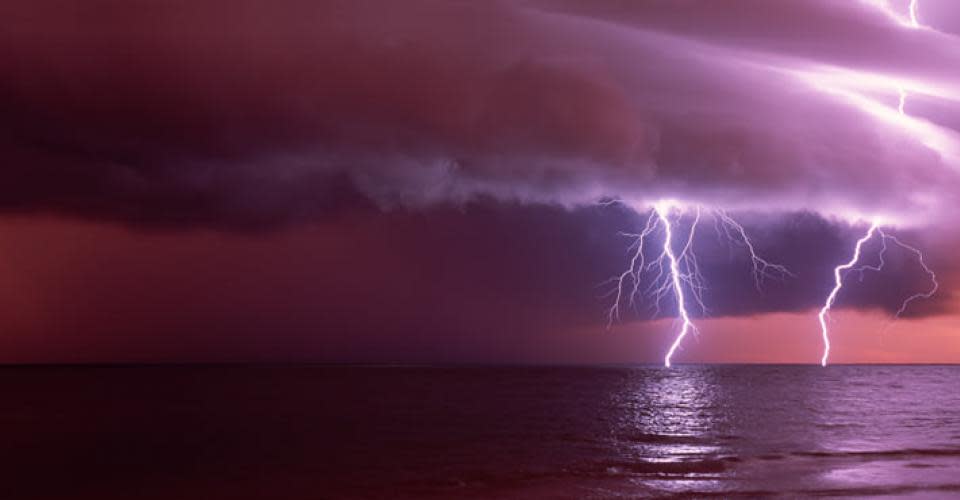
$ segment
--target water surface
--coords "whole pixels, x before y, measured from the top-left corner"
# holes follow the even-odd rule
[[[0,369],[1,498],[299,499],[304,498],[517,498],[750,497],[759,495],[941,498],[960,494],[960,366],[736,366],[622,367],[360,367],[231,365],[227,366],[16,367]]]

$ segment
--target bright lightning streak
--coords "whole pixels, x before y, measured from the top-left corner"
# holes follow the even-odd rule
[[[830,351],[830,344],[828,327],[826,321],[826,317],[836,298],[842,286],[842,272],[852,268],[859,259],[863,244],[870,239],[879,227],[878,222],[873,222],[866,235],[859,239],[856,244],[853,257],[847,263],[837,266],[834,270],[835,285],[828,296],[818,315],[824,347],[824,351],[821,360],[821,366],[826,366]]]
[[[675,201],[661,201],[654,204],[642,231],[638,234],[624,234],[634,239],[629,249],[633,252],[629,267],[622,273],[610,279],[607,283],[614,283],[616,287],[609,293],[615,298],[608,312],[608,328],[620,318],[624,304],[635,308],[638,297],[648,295],[655,317],[660,314],[660,303],[668,296],[672,296],[677,305],[680,324],[680,329],[664,358],[664,365],[670,368],[674,355],[689,332],[699,332],[692,320],[689,305],[694,304],[705,315],[708,311],[703,299],[704,279],[694,250],[695,236],[702,218],[702,208],[697,206],[688,232],[679,251],[675,250],[679,240],[676,227],[683,219],[683,207]],[[772,278],[782,279],[792,275],[785,267],[770,262],[760,257],[743,227],[723,211],[717,210],[712,212],[720,238],[745,247],[749,254],[755,286],[760,290],[765,279]],[[649,238],[662,229],[664,237],[660,249],[654,258],[648,260],[645,252],[649,247]],[[639,286],[648,272],[651,277],[649,284],[643,291]]]
[[[664,227],[665,234],[664,245],[664,253],[669,261],[671,282],[682,324],[681,329],[664,358],[664,365],[669,368],[671,364],[671,358],[684,338],[690,330],[697,331],[690,318],[685,303],[685,298],[681,281],[681,273],[678,259],[672,248],[673,233],[671,224],[667,216],[671,208],[669,204],[661,202],[655,205],[654,210]],[[689,246],[689,242],[684,248],[684,256]],[[691,235],[689,239],[692,240],[693,229],[691,229]]]
[[[930,278],[932,285],[931,289],[925,292],[918,292],[908,297],[902,302],[901,306],[894,315],[894,319],[898,319],[905,311],[909,304],[915,300],[922,299],[929,299],[939,290],[939,284],[936,275],[927,265],[923,259],[922,253],[916,248],[903,242],[896,237],[885,233],[881,230],[880,232],[884,239],[889,239],[901,247],[915,254],[919,264],[923,270]],[[884,262],[881,259],[881,268]]]
[[[879,254],[880,262],[877,266],[863,266],[858,269],[862,275],[865,269],[880,271],[885,264],[884,255],[887,250],[887,240],[889,239],[903,248],[915,253],[922,268],[929,275],[933,285],[929,291],[913,294],[904,300],[894,317],[898,319],[912,301],[922,298],[929,298],[940,288],[935,273],[926,265],[919,250],[903,243],[895,237],[883,232],[875,220],[866,235],[857,241],[852,259],[834,269],[835,285],[818,315],[824,346],[821,365],[826,366],[830,351],[829,333],[826,318],[843,284],[842,272],[851,269],[859,259],[863,244],[877,232],[881,235],[882,247]],[[879,118],[902,127],[920,137],[922,142],[942,153],[955,148],[953,137],[945,137],[936,127],[932,127],[928,123],[913,119],[906,114],[905,108],[908,92],[903,84],[896,82],[895,86],[898,93],[897,115],[888,114],[883,106],[878,104],[855,91],[831,86],[821,86],[826,90],[842,95],[861,108]],[[891,9],[885,0],[867,0],[903,25],[915,29],[921,28],[918,17],[919,0],[909,0],[909,21],[905,20]],[[869,79],[869,75],[852,75],[848,80],[852,82]]]
[[[826,66],[812,66],[787,71],[809,84],[817,90],[833,96],[869,115],[874,119],[896,129],[938,153],[948,164],[957,164],[960,159],[960,135],[954,130],[919,116],[912,116],[907,113],[906,107],[907,97],[921,95],[957,102],[960,96],[955,85],[926,80],[907,79],[900,75],[885,74]],[[926,29],[919,21],[919,0],[910,1],[909,16],[899,13],[889,5],[888,0],[861,0],[879,9],[906,29]],[[876,92],[896,93],[897,105],[889,104],[875,97]]]
[[[897,129],[937,152],[951,163],[956,163],[960,156],[960,136],[957,132],[929,121],[906,114],[904,106],[909,92],[917,92],[936,96],[946,94],[938,89],[917,84],[913,82],[853,71],[822,67],[809,70],[793,71],[796,75],[820,91],[833,95],[879,121]],[[900,98],[897,107],[883,103],[869,96],[865,91],[884,88],[888,91],[896,91]],[[945,98],[955,100],[955,96],[951,95]]]
[[[740,241],[747,249],[751,260],[753,277],[757,291],[761,290],[764,279],[771,277],[784,278],[788,276],[793,277],[795,276],[784,266],[767,261],[758,255],[751,241],[748,237],[743,227],[723,211],[719,210],[716,214],[718,220],[722,222],[724,228],[729,227],[733,228],[739,236]],[[732,239],[727,231],[728,238]]]
[[[869,4],[878,9],[890,18],[902,26],[917,29],[921,27],[918,17],[919,0],[911,0],[909,6],[909,11],[908,16],[905,16],[890,5],[889,0],[860,0],[863,2]]]
[[[672,367],[672,359],[688,334],[699,331],[691,318],[689,304],[694,302],[704,315],[707,311],[702,295],[706,287],[694,250],[695,234],[702,217],[702,209],[698,206],[682,246],[677,252],[677,226],[684,218],[683,207],[675,201],[660,201],[653,205],[640,234],[625,234],[635,240],[630,247],[633,252],[629,268],[606,283],[615,282],[615,287],[610,294],[616,297],[608,312],[608,329],[620,317],[625,302],[634,308],[640,295],[650,296],[655,318],[660,312],[660,303],[668,296],[672,296],[677,305],[680,329],[664,358],[664,366]],[[904,300],[894,316],[894,320],[898,319],[913,301],[932,297],[940,289],[936,275],[925,262],[920,251],[883,230],[878,219],[874,219],[865,235],[858,239],[851,260],[834,268],[834,285],[818,315],[824,349],[820,364],[826,367],[831,347],[828,322],[829,314],[842,288],[845,275],[850,271],[859,272],[862,280],[865,270],[882,271],[890,242],[915,255],[920,266],[930,278],[932,286],[928,291],[915,293]],[[713,216],[718,237],[745,247],[750,258],[755,287],[762,291],[763,281],[768,278],[782,279],[794,276],[787,268],[760,257],[743,227],[722,210],[713,210]],[[878,233],[880,237],[879,263],[854,267],[860,261],[864,245]],[[662,230],[664,237],[655,258],[648,260],[646,251],[649,247],[649,239]],[[642,277],[649,272],[653,275],[650,284],[641,292]]]
[[[610,280],[616,282],[615,300],[608,313],[608,327],[620,318],[622,301],[628,296],[630,306],[635,306],[642,274],[653,269],[658,271],[646,291],[652,296],[656,316],[660,310],[660,301],[671,293],[676,301],[681,322],[681,328],[664,359],[665,366],[670,367],[672,358],[687,333],[697,330],[690,318],[684,284],[703,313],[707,311],[702,299],[703,279],[692,248],[694,236],[701,215],[699,207],[682,251],[678,255],[673,248],[674,231],[669,217],[670,213],[681,208],[676,202],[661,201],[655,204],[642,233],[628,235],[635,239],[631,247],[635,252],[626,271]],[[839,96],[875,118],[900,128],[917,138],[922,143],[947,157],[960,157],[960,141],[957,135],[926,121],[907,115],[905,108],[909,90],[944,97],[944,90],[927,85],[868,73],[822,68],[795,73],[819,89]],[[881,234],[880,264],[864,265],[857,269],[862,277],[865,270],[882,270],[888,240],[917,255],[918,263],[930,277],[933,286],[929,291],[916,293],[906,298],[894,316],[898,319],[912,301],[930,297],[940,288],[935,274],[925,263],[920,251],[883,232],[878,221],[874,221],[865,235],[857,241],[851,260],[834,268],[834,285],[818,315],[824,347],[821,365],[826,366],[831,347],[827,317],[843,285],[844,272],[853,269],[860,257],[863,246],[876,233]],[[750,254],[755,286],[759,291],[765,278],[772,275],[782,278],[793,275],[785,267],[770,262],[758,256],[743,227],[721,210],[714,213],[718,234],[731,242],[743,244]],[[909,19],[895,12],[885,0],[861,0],[876,7],[905,27],[917,29],[922,27],[918,19],[919,0],[909,0]],[[662,251],[656,259],[647,264],[644,252],[644,243],[659,227],[663,226],[664,238]],[[862,93],[863,89],[888,89],[892,87],[899,93],[896,110]],[[625,289],[627,279],[632,280],[632,290],[628,293]],[[946,97],[954,98],[951,91]]]
[[[887,233],[883,230],[878,221],[874,221],[866,234],[857,241],[853,256],[849,262],[838,266],[834,270],[835,285],[818,315],[824,344],[824,352],[821,361],[821,366],[826,366],[830,350],[830,344],[826,317],[835,300],[842,286],[843,272],[850,270],[859,272],[862,279],[865,270],[882,271],[886,263],[885,256],[888,249],[887,240],[891,241],[902,248],[916,255],[919,264],[923,270],[930,278],[932,285],[931,290],[916,293],[904,299],[894,316],[894,320],[899,319],[911,302],[920,299],[929,299],[939,290],[939,284],[936,275],[927,265],[920,250],[903,242],[897,237]],[[879,234],[881,239],[881,248],[878,255],[879,263],[875,265],[864,265],[853,270],[853,266],[859,260],[863,246],[875,233]]]
[[[630,267],[614,280],[617,284],[615,300],[608,313],[608,328],[610,328],[615,320],[620,319],[621,309],[621,303],[624,296],[624,283],[628,277],[632,279],[633,283],[633,289],[629,296],[629,302],[632,307],[639,290],[640,280],[639,276],[643,271],[645,267],[644,246],[646,239],[656,228],[658,219],[655,217],[655,213],[651,213],[647,220],[644,230],[638,235],[627,235],[634,237],[635,241],[631,248],[635,246],[636,250],[630,262]]]

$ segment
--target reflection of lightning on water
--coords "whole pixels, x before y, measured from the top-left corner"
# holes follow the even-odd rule
[[[613,303],[608,311],[608,327],[620,318],[625,305],[635,308],[642,295],[649,298],[655,316],[659,315],[661,301],[668,296],[672,296],[677,305],[680,329],[664,358],[664,365],[670,367],[675,353],[688,333],[698,331],[690,316],[689,305],[692,301],[703,315],[709,312],[703,300],[705,284],[694,250],[694,238],[702,216],[703,209],[697,205],[682,247],[675,251],[678,239],[677,228],[685,216],[682,205],[672,201],[660,201],[654,205],[647,217],[643,230],[636,234],[624,234],[634,240],[629,249],[633,252],[629,266],[624,272],[608,281],[615,285],[610,295],[614,297]],[[760,257],[743,227],[722,210],[712,211],[718,235],[731,243],[742,245],[749,254],[755,286],[760,290],[764,280],[768,278],[782,279],[792,275],[786,268]],[[648,260],[649,238],[659,232],[663,232],[663,241],[654,257]],[[647,275],[650,282],[641,290],[641,284]]]
[[[939,285],[935,274],[926,264],[920,251],[916,248],[904,243],[895,236],[885,232],[880,225],[879,221],[874,220],[866,234],[856,242],[853,255],[849,261],[834,268],[834,285],[818,315],[824,347],[821,363],[822,366],[826,366],[829,356],[831,347],[827,319],[829,312],[842,288],[845,272],[852,270],[860,273],[862,279],[863,272],[867,270],[880,271],[885,267],[885,257],[888,247],[887,242],[890,241],[904,249],[916,255],[919,264],[923,270],[930,278],[932,285],[930,290],[913,294],[906,298],[894,315],[894,319],[898,319],[903,313],[911,302],[918,299],[931,297],[937,292]],[[881,248],[878,254],[879,263],[875,265],[863,265],[857,268],[853,268],[860,258],[863,245],[872,238],[875,233],[880,235]]]

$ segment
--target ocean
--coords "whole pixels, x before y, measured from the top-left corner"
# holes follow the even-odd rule
[[[741,365],[565,367],[492,367],[265,365],[164,365],[158,366],[28,366],[0,368],[0,498],[26,499],[573,498],[899,497],[912,498],[960,497],[960,366],[805,366]]]

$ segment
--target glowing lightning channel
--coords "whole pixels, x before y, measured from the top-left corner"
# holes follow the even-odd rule
[[[898,15],[891,9],[886,0],[875,0],[871,2],[874,6],[879,8],[895,19],[902,25],[913,29],[917,29],[921,28],[918,17],[919,0],[910,0],[909,7],[909,18],[905,20],[902,16]],[[897,85],[897,89],[899,96],[899,100],[897,109],[900,116],[906,116],[905,109],[905,105],[908,94],[902,85]]]
[[[704,289],[703,278],[693,248],[694,239],[701,217],[701,208],[697,207],[690,229],[682,248],[678,251],[674,250],[675,231],[669,215],[678,210],[682,218],[681,206],[674,201],[661,201],[653,205],[644,228],[639,234],[623,234],[635,239],[629,250],[634,251],[628,270],[610,279],[616,286],[612,293],[614,301],[608,312],[608,328],[620,318],[624,300],[635,309],[637,298],[642,295],[650,296],[655,317],[660,314],[660,302],[670,295],[676,301],[681,322],[681,328],[664,359],[664,365],[670,368],[672,357],[686,335],[697,330],[691,319],[688,307],[689,300],[694,302],[704,314],[707,310],[701,295]],[[657,256],[648,262],[645,255],[647,238],[661,228],[664,234],[662,245]],[[640,290],[643,274],[652,273],[653,277],[646,289]]]
[[[891,241],[902,248],[916,255],[919,264],[923,270],[929,277],[932,284],[931,288],[927,291],[915,293],[904,299],[891,322],[899,319],[911,302],[920,299],[929,299],[939,290],[939,283],[935,273],[925,262],[919,249],[905,243],[895,236],[884,231],[878,221],[874,221],[866,235],[857,241],[852,259],[848,262],[836,267],[834,271],[835,285],[819,314],[819,319],[824,345],[824,352],[821,362],[822,367],[826,365],[830,350],[830,345],[826,317],[842,286],[843,272],[850,270],[860,273],[861,281],[865,270],[882,271],[885,265],[885,255],[888,249],[887,241]],[[866,241],[870,240],[874,233],[880,234],[881,248],[878,255],[879,263],[875,265],[866,264],[854,269],[853,267],[860,258],[861,250]]]
[[[634,239],[628,250],[633,252],[628,269],[607,281],[616,285],[608,295],[615,297],[608,311],[608,329],[620,317],[625,304],[636,308],[638,298],[642,295],[649,297],[654,317],[659,315],[661,301],[670,295],[676,301],[680,323],[680,329],[664,358],[664,365],[670,368],[674,355],[689,332],[699,332],[691,318],[690,306],[695,305],[703,315],[709,313],[702,296],[706,286],[694,249],[695,235],[702,217],[702,208],[697,206],[682,247],[675,251],[675,245],[679,246],[676,236],[675,226],[683,217],[683,207],[675,201],[661,201],[654,204],[643,229],[639,234],[620,233]],[[768,261],[759,256],[742,226],[721,210],[713,210],[713,215],[719,237],[745,247],[749,253],[755,285],[759,291],[767,278],[782,279],[793,275],[785,267]],[[664,236],[660,249],[654,258],[648,259],[645,252],[648,248],[648,238],[662,228]],[[646,289],[640,290],[644,275],[652,276]],[[670,219],[674,213],[680,214],[674,221]]]
[[[824,351],[821,360],[821,366],[826,366],[830,351],[830,344],[828,328],[826,321],[826,317],[836,298],[842,286],[842,272],[852,268],[860,258],[861,249],[865,242],[869,240],[877,230],[879,226],[878,222],[874,221],[871,225],[866,235],[859,239],[856,244],[853,257],[847,263],[837,266],[834,270],[835,285],[831,292],[828,296],[824,305],[821,309],[818,316],[824,345]]]
[[[670,222],[667,215],[671,207],[668,203],[661,202],[655,205],[654,210],[664,226],[665,235],[664,246],[664,253],[669,260],[670,274],[672,285],[676,300],[679,314],[682,322],[681,329],[664,358],[664,365],[669,368],[671,364],[671,358],[688,332],[697,330],[690,319],[689,314],[686,308],[685,299],[681,282],[681,274],[678,260],[672,249],[672,240],[673,236]],[[685,255],[689,245],[687,245],[684,251]],[[692,229],[690,240],[692,240]]]
[[[631,245],[631,249],[635,247],[635,252],[630,262],[630,267],[612,281],[616,281],[615,300],[608,313],[608,329],[612,326],[613,322],[620,319],[621,311],[621,304],[624,297],[624,284],[627,278],[632,278],[633,288],[629,296],[629,303],[632,307],[639,292],[640,279],[639,275],[645,270],[644,243],[647,237],[656,229],[658,220],[652,212],[647,220],[644,230],[639,234],[620,233],[623,235],[635,238],[635,242]]]
[[[920,299],[929,299],[939,290],[939,283],[933,270],[928,267],[924,260],[921,252],[916,248],[901,241],[895,236],[887,234],[880,229],[879,232],[885,240],[889,239],[901,247],[915,254],[919,264],[923,270],[930,278],[932,285],[931,289],[925,292],[918,292],[908,297],[904,300],[894,316],[894,320],[899,319],[911,302]],[[883,266],[882,256],[880,267]]]
[[[896,10],[899,10],[890,5],[890,0],[860,0],[863,2],[869,4],[878,9],[891,19],[902,26],[909,28],[917,29],[921,28],[918,15],[919,7],[919,0],[911,0],[909,4],[909,11],[907,17]]]
[[[763,258],[758,255],[753,244],[747,235],[743,226],[734,220],[724,210],[718,210],[716,213],[717,220],[721,222],[728,238],[732,241],[738,241],[731,237],[727,228],[731,228],[739,235],[739,240],[746,248],[750,256],[752,267],[752,273],[754,280],[756,289],[761,292],[763,281],[767,278],[773,277],[782,279],[788,276],[795,277],[785,266],[773,263]]]

